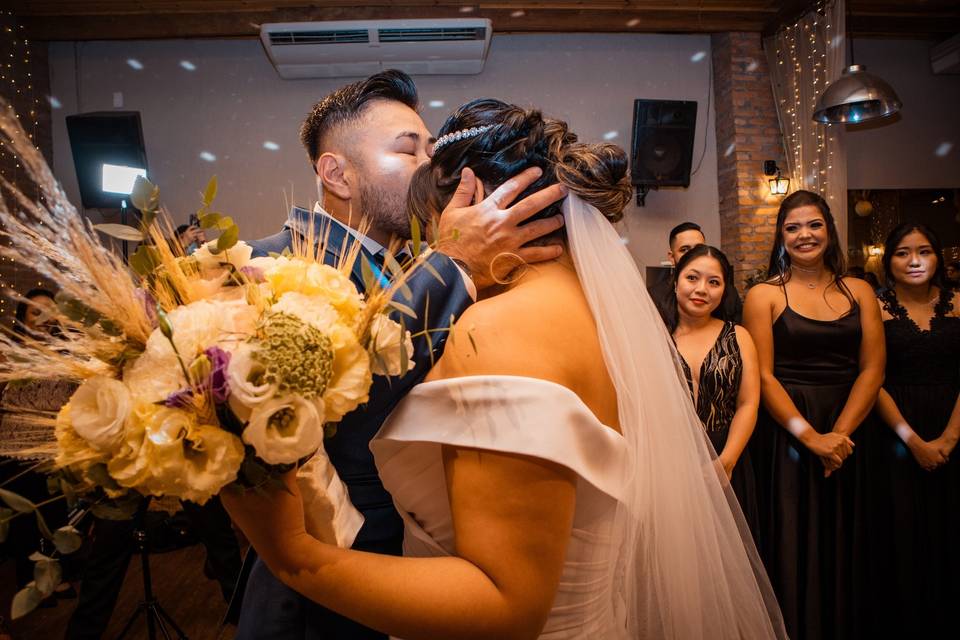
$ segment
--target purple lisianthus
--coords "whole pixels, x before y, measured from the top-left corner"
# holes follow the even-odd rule
[[[215,403],[220,404],[226,402],[230,392],[229,382],[227,374],[227,370],[230,360],[231,354],[215,346],[205,350],[204,353],[210,361],[211,365],[211,371],[210,376],[207,382],[213,396]]]
[[[157,328],[158,324],[158,320],[156,308],[157,306],[157,302],[149,291],[138,287],[135,291],[136,297],[144,308],[148,319],[150,322],[152,328]]]
[[[166,399],[161,403],[168,408],[185,408],[191,405],[192,401],[193,393],[191,389],[182,389],[168,395]]]

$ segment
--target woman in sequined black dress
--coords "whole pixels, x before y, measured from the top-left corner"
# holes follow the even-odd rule
[[[706,245],[697,245],[678,260],[673,283],[673,304],[666,310],[665,319],[681,357],[681,362],[697,413],[711,442],[755,538],[758,533],[758,515],[754,472],[746,447],[755,426],[760,397],[760,380],[755,347],[747,331],[727,315],[730,298],[736,296],[733,270],[727,258],[719,249]]]

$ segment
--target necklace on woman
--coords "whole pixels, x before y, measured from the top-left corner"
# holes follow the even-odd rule
[[[806,273],[815,273],[819,274],[820,269],[814,268],[806,268],[795,265],[790,265],[791,270],[795,270]],[[819,279],[815,282],[810,282],[806,283],[807,288],[811,289],[815,289],[819,284]]]

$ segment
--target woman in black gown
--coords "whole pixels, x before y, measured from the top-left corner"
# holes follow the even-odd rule
[[[887,237],[883,261],[887,287],[880,295],[888,355],[886,379],[877,402],[877,414],[888,429],[877,429],[873,450],[876,463],[871,466],[871,503],[875,556],[873,564],[890,571],[879,583],[883,585],[877,596],[894,619],[889,631],[913,637],[938,637],[945,629],[956,628],[954,608],[960,595],[960,527],[958,521],[960,482],[960,463],[950,459],[960,435],[960,294],[942,285],[943,255],[937,236],[924,225],[905,221]]]
[[[754,471],[746,447],[755,426],[760,398],[760,382],[756,351],[748,332],[727,315],[730,299],[736,296],[733,270],[727,258],[719,249],[706,245],[698,245],[682,256],[675,269],[672,304],[665,308],[665,320],[681,356],[681,362],[698,415],[711,442],[755,538],[758,533],[758,515]]]
[[[785,198],[779,209],[767,281],[749,290],[744,313],[745,324],[757,346],[761,372],[763,408],[753,441],[753,462],[757,469],[761,519],[761,551],[782,608],[789,635],[796,640],[862,637],[866,626],[862,588],[867,568],[862,493],[865,452],[861,450],[862,426],[874,404],[884,376],[884,341],[879,309],[873,290],[863,281],[844,277],[844,255],[828,205],[818,194],[800,190]]]

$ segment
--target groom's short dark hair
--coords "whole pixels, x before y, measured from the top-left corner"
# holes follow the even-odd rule
[[[374,100],[388,100],[400,102],[415,110],[418,106],[418,96],[414,82],[406,73],[396,70],[386,70],[359,81],[337,89],[315,104],[300,128],[300,139],[308,154],[311,164],[315,170],[316,161],[323,152],[324,138],[335,128],[349,122],[358,120],[368,105]]]

